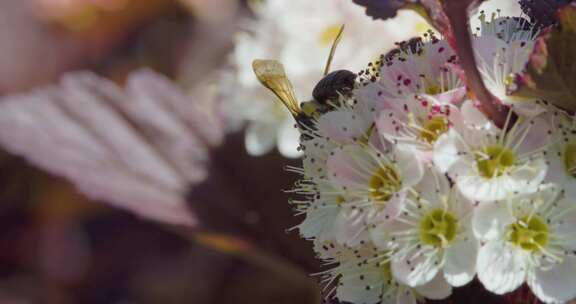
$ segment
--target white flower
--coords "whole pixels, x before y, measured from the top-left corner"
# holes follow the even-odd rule
[[[446,132],[451,128],[455,126],[462,126],[463,123],[460,111],[455,105],[441,102],[433,96],[423,96],[415,95],[410,97],[390,103],[390,108],[382,111],[379,116],[377,122],[377,129],[386,139],[395,144],[401,144],[410,145],[420,151],[425,161],[431,159],[431,154],[434,144],[440,135]]]
[[[344,217],[342,205],[345,201],[345,198],[338,189],[329,188],[329,186],[317,190],[315,186],[308,185],[310,192],[301,192],[299,194],[306,193],[310,199],[298,200],[290,201],[297,206],[298,214],[304,214],[305,218],[303,222],[297,226],[303,238],[310,239],[314,239],[322,241],[332,241],[336,239],[335,233],[337,228],[336,224],[341,217]]]
[[[302,159],[303,164],[303,168],[288,167],[289,170],[302,175],[302,179],[296,183],[296,188],[290,192],[303,196],[305,198],[290,200],[295,207],[298,215],[305,215],[305,220],[296,227],[304,238],[309,239],[316,239],[324,241],[330,241],[335,239],[335,223],[342,210],[341,206],[345,199],[343,191],[333,187],[327,178],[327,161],[330,154],[338,146],[327,137],[318,136],[302,142],[301,148],[305,153]]]
[[[334,289],[327,292],[327,296],[334,296],[340,300],[353,303],[380,304],[415,304],[424,298],[439,300],[447,297],[452,293],[452,288],[441,276],[437,276],[427,284],[414,288],[405,285],[397,281],[392,274],[391,268],[388,258],[388,254],[384,251],[379,251],[375,246],[365,245],[354,248],[350,248],[324,242],[325,243],[316,243],[315,248],[321,258],[330,264],[339,263],[336,267],[322,273],[323,281],[327,287],[337,280]]]
[[[503,17],[496,18],[493,14],[490,21],[486,21],[486,17],[483,12],[478,19],[481,21],[480,32],[473,40],[477,65],[487,89],[505,105],[510,105],[514,111],[521,115],[532,117],[539,114],[545,110],[541,105],[542,101],[532,98],[521,98],[508,95],[508,91],[514,82],[514,77],[516,73],[522,72],[532,52],[537,32],[527,20],[519,18]]]
[[[325,106],[310,102],[291,110],[298,119],[301,147],[304,152],[303,168],[289,168],[303,176],[292,192],[301,197],[292,201],[304,221],[296,227],[304,238],[313,240],[318,257],[334,268],[321,273],[328,296],[354,303],[415,303],[425,298],[440,299],[447,297],[453,288],[467,284],[477,275],[488,290],[499,295],[509,292],[526,282],[540,299],[547,303],[563,303],[576,296],[576,237],[573,232],[576,227],[576,131],[574,117],[533,100],[518,100],[506,95],[512,75],[520,71],[528,57],[535,33],[524,19],[494,18],[489,23],[482,12],[478,36],[474,36],[480,71],[490,91],[511,109],[503,126],[496,125],[481,112],[459,76],[458,59],[446,41],[438,39],[433,35],[399,44],[397,49],[372,61],[358,76],[354,89]]]
[[[398,146],[393,149],[382,147],[378,147],[370,143],[364,146],[356,145],[346,145],[334,151],[327,161],[328,181],[343,193],[342,198],[346,199],[342,204],[342,210],[335,227],[336,240],[343,244],[353,246],[369,238],[367,229],[372,221],[380,217],[385,218],[394,218],[401,212],[407,192],[421,180],[423,173],[423,167],[412,148]]]
[[[395,277],[401,282],[413,287],[420,286],[429,282],[439,275],[453,286],[463,286],[472,280],[476,272],[476,259],[478,244],[472,233],[470,222],[473,206],[455,191],[451,191],[448,179],[443,175],[435,173],[433,168],[428,168],[427,173],[418,187],[418,191],[406,199],[405,207],[400,215],[394,219],[377,222],[371,232],[373,242],[382,249],[390,250],[392,258],[392,270]]]
[[[460,133],[453,128],[439,137],[435,144],[433,155],[434,164],[443,172],[447,172],[463,195],[472,201],[487,201],[503,199],[511,194],[533,192],[544,179],[547,167],[542,155],[543,150],[547,144],[549,127],[543,119],[539,118],[517,121],[507,132],[510,116],[504,130],[498,128],[482,114],[472,102],[468,101],[461,108],[463,118],[466,124]]]
[[[260,155],[271,150],[275,145],[286,157],[296,157],[302,155],[297,150],[299,136],[291,116],[270,93],[260,86],[252,72],[251,62],[256,58],[269,58],[276,59],[284,63],[288,77],[293,81],[298,100],[302,102],[310,100],[312,91],[315,85],[323,76],[323,70],[332,42],[336,35],[341,24],[346,23],[346,30],[334,58],[332,70],[345,68],[354,71],[359,70],[364,67],[367,61],[394,47],[394,42],[406,39],[420,34],[430,29],[424,19],[414,12],[401,11],[396,19],[384,22],[371,20],[365,16],[362,8],[347,0],[296,0],[292,1],[280,0],[261,1],[255,7],[256,19],[247,23],[247,32],[238,33],[233,58],[238,84],[229,86],[225,108],[230,119],[240,122],[248,122],[246,145],[249,154]],[[374,39],[379,36],[387,39]]]
[[[452,64],[457,64],[457,57],[447,41],[436,38],[433,33],[425,33],[425,39],[416,38],[406,42],[400,43],[400,47],[380,57],[379,61],[369,64],[368,68],[359,73],[360,87],[355,94],[357,98],[374,105],[377,109],[381,109],[392,100],[405,98],[415,94],[439,95],[439,99],[446,102],[461,100],[465,92],[462,81],[454,70],[449,68]]]
[[[480,248],[477,263],[478,278],[489,291],[498,294],[503,294],[514,290],[525,282],[540,300],[547,303],[564,303],[576,296],[576,238],[574,234],[576,227],[576,205],[573,197],[563,197],[555,185],[542,185],[535,194],[517,196],[504,201],[498,201],[478,206],[473,218],[474,232],[486,243]]]
[[[571,116],[559,110],[553,110],[548,115],[551,128],[551,143],[545,155],[546,160],[549,168],[546,181],[555,183],[565,191],[568,197],[576,197],[576,120]]]
[[[520,16],[522,13],[521,7],[518,1],[486,0],[488,1],[483,1],[477,9],[474,15],[470,17],[470,26],[472,31],[476,30],[480,30],[481,25],[482,21],[478,18],[482,13],[497,14],[497,16]]]

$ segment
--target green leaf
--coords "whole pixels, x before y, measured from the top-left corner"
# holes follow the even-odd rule
[[[507,87],[510,95],[522,98],[534,98],[544,100],[564,109],[576,112],[576,4],[571,4],[561,8],[558,12],[559,26],[548,28],[541,33],[537,39],[534,48],[523,72],[513,75],[513,79]]]

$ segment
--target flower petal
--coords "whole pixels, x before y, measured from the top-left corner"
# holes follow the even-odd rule
[[[515,133],[518,134],[516,138],[523,140],[516,149],[517,153],[522,154],[527,153],[531,153],[540,149],[548,145],[551,137],[550,132],[551,129],[549,125],[546,120],[540,117],[536,117],[525,122],[520,125]],[[526,136],[519,136],[525,132],[526,132]],[[518,143],[512,143],[515,145]]]
[[[406,146],[402,145],[397,147],[394,154],[395,154],[396,165],[402,180],[402,187],[409,187],[413,186],[419,182],[424,174],[423,166],[418,157],[416,152],[413,148]]]
[[[449,284],[455,287],[463,286],[470,282],[474,277],[476,273],[476,261],[478,249],[478,242],[471,236],[469,239],[455,243],[450,247],[446,251],[444,259],[444,277]]]
[[[464,142],[455,130],[449,130],[449,131],[441,135],[434,144],[433,159],[434,165],[443,173],[447,172],[459,161],[461,157],[459,153],[467,150]]]
[[[368,236],[367,230],[366,213],[356,208],[341,208],[340,212],[336,218],[334,226],[334,233],[337,242],[344,245],[353,246],[359,245],[361,241],[366,240]]]
[[[279,152],[284,156],[290,158],[297,158],[302,156],[302,152],[298,148],[300,145],[300,133],[297,128],[294,127],[294,121],[291,119],[286,119],[282,126],[280,128],[278,132],[277,144]]]
[[[508,191],[516,191],[520,193],[530,193],[534,192],[544,179],[546,175],[548,167],[544,159],[539,158],[532,161],[528,164],[517,170],[513,171],[507,183]]]
[[[547,270],[537,269],[534,271],[533,275],[530,275],[527,282],[534,294],[541,300],[547,303],[564,303],[576,297],[576,257],[566,257],[563,263],[558,264]]]
[[[404,290],[400,290],[397,294],[396,303],[394,304],[417,304],[416,298],[415,298],[414,294],[410,288],[404,288]]]
[[[489,129],[494,125],[481,111],[472,101],[468,100],[468,101],[464,102],[461,108],[461,112],[463,117],[467,124],[479,129]]]
[[[321,241],[333,239],[335,221],[340,212],[340,208],[335,205],[322,206],[322,202],[315,202],[306,213],[306,218],[298,227],[301,234],[305,239],[315,238]]]
[[[390,243],[390,237],[392,233],[397,232],[409,230],[412,226],[402,221],[395,220],[391,219],[382,219],[374,228],[370,230],[370,234],[372,242],[378,247],[385,250],[389,249]]]
[[[391,264],[392,271],[397,280],[409,286],[414,287],[423,285],[432,281],[440,269],[440,264],[436,255],[427,256],[421,252],[420,252],[415,256],[408,259],[394,259]]]
[[[324,135],[325,135],[338,142],[345,143],[350,143],[364,135],[371,125],[370,121],[363,119],[355,112],[342,110],[332,111],[323,115],[319,118],[318,125],[319,132]]]
[[[246,149],[249,154],[253,156],[259,156],[263,155],[273,149],[276,142],[276,138],[277,126],[272,124],[254,122],[247,127],[245,138],[245,143]]]
[[[523,257],[519,255],[519,251],[514,251],[511,247],[503,242],[497,241],[487,243],[480,248],[477,261],[477,266],[478,278],[487,290],[500,295],[510,292],[514,290],[524,283],[526,276],[526,266]]]
[[[435,167],[429,165],[426,166],[424,175],[420,182],[415,186],[415,189],[419,194],[421,198],[427,201],[431,204],[430,208],[445,208],[441,198],[442,197],[448,196],[451,190],[448,178],[444,174],[440,174]]]
[[[452,292],[452,288],[439,272],[430,282],[422,286],[416,287],[416,291],[424,296],[429,299],[435,300],[439,300],[444,299],[450,296]]]
[[[477,206],[472,217],[472,225],[474,233],[479,240],[495,240],[504,235],[506,226],[513,222],[513,218],[509,213],[505,206],[504,202],[486,202]]]
[[[329,177],[335,184],[343,187],[347,187],[364,183],[367,179],[366,177],[359,173],[356,167],[356,162],[351,155],[362,155],[363,153],[360,147],[356,146],[346,146],[343,148],[334,150],[327,160],[327,169]]]
[[[343,274],[340,280],[340,286],[337,287],[336,294],[337,298],[341,301],[356,303],[378,303],[382,290],[382,285],[376,282],[381,282],[381,274],[378,267],[373,267],[369,266],[365,267],[359,267],[355,265]]]
[[[477,175],[471,175],[467,176],[458,176],[456,179],[456,183],[459,190],[467,199],[474,201],[480,201],[484,202],[504,199],[510,193],[510,189],[506,187],[509,183],[509,178],[505,175],[488,179]]]
[[[557,202],[556,208],[563,213],[561,221],[558,225],[556,229],[556,233],[561,241],[562,247],[569,250],[576,250],[576,234],[574,233],[576,230],[576,209],[574,206],[574,200],[569,197],[565,197]]]

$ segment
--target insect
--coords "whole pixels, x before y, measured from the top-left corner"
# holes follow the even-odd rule
[[[316,85],[312,93],[313,100],[304,102],[300,105],[296,99],[293,87],[286,75],[283,66],[279,61],[258,59],[253,61],[252,65],[255,73],[259,81],[267,88],[273,92],[288,109],[301,127],[312,127],[312,119],[321,113],[329,112],[333,107],[329,101],[338,99],[341,94],[346,94],[352,91],[355,84],[356,74],[346,70],[339,70],[328,73],[337,46],[342,36],[344,25],[342,25],[332,45],[330,52],[324,71],[324,76]]]

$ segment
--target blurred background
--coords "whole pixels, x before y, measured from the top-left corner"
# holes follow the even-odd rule
[[[174,0],[0,0],[0,304],[53,303],[321,303],[320,289],[313,274],[326,269],[315,259],[309,242],[301,239],[294,228],[302,219],[294,216],[288,201],[297,174],[284,171],[288,166],[299,166],[298,137],[290,117],[256,81],[249,66],[253,58],[264,57],[282,60],[302,102],[308,98],[313,87],[321,77],[328,50],[340,24],[346,21],[347,31],[334,62],[335,68],[361,69],[367,62],[394,47],[394,43],[432,30],[417,14],[403,12],[392,22],[373,21],[349,0],[298,1]],[[505,303],[506,298],[469,297],[480,289],[475,285],[459,290],[449,303]],[[375,37],[383,43],[373,43]]]

